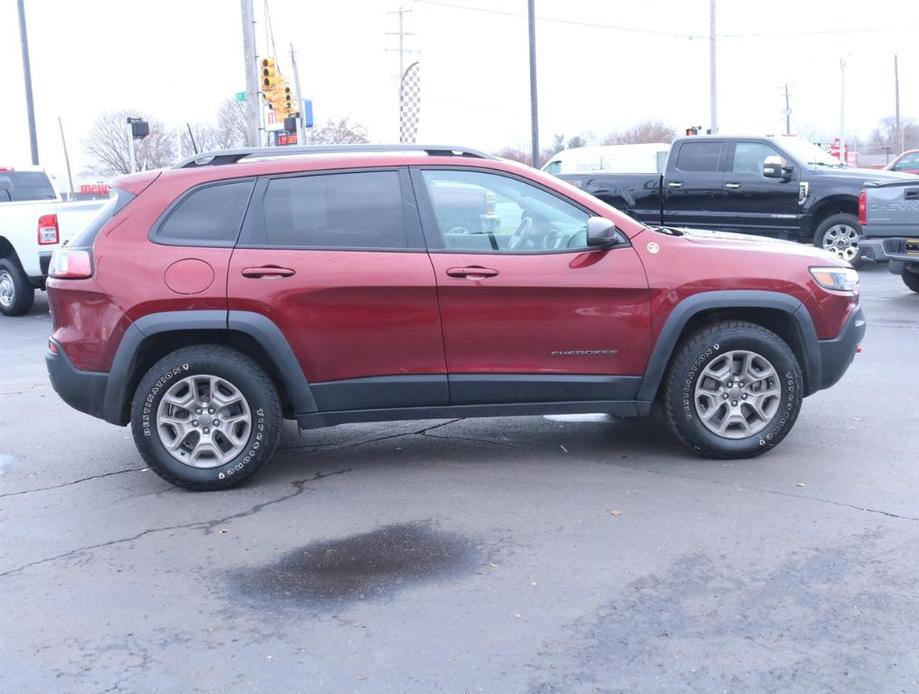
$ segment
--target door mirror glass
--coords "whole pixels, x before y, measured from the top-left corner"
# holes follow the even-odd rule
[[[624,240],[621,233],[615,226],[614,222],[606,218],[594,216],[589,218],[587,222],[587,245],[590,247],[602,247],[611,245],[622,242]]]
[[[792,165],[781,157],[776,155],[770,155],[764,160],[762,173],[764,177],[776,179],[788,180],[792,177],[794,170]]]

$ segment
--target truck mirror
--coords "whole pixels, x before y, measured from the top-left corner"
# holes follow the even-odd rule
[[[794,169],[789,163],[778,156],[773,155],[768,157],[764,160],[763,169],[763,176],[767,178],[789,180],[793,173]]]

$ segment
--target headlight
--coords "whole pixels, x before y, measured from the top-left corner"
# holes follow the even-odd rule
[[[851,268],[843,267],[811,267],[810,272],[815,281],[822,287],[829,290],[852,293],[858,289],[859,283],[858,275],[857,271]]]

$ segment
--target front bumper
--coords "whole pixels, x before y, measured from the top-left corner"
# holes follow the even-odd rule
[[[852,362],[858,347],[866,332],[866,321],[862,308],[858,307],[848,319],[838,337],[828,340],[818,341],[821,360],[821,370],[820,389],[829,388],[840,380]]]
[[[80,411],[102,419],[109,373],[83,371],[76,368],[69,359],[59,343],[54,342],[57,350],[56,354],[49,350],[45,356],[46,365],[53,388],[68,405]]]

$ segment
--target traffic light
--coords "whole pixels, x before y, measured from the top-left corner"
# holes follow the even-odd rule
[[[278,89],[280,76],[277,71],[274,59],[270,58],[265,58],[261,61],[262,67],[262,90],[266,95]]]
[[[285,81],[282,94],[284,106],[284,113],[288,116],[296,112],[295,106],[290,88]]]

